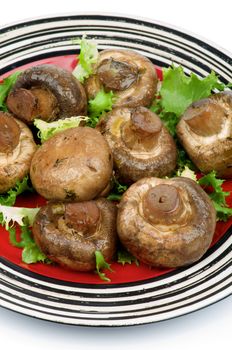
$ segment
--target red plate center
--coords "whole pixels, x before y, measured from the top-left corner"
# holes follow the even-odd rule
[[[101,281],[95,273],[90,273],[76,272],[65,269],[56,265],[49,265],[41,263],[32,264],[28,265],[22,262],[21,258],[22,250],[12,246],[9,242],[8,232],[0,226],[0,256],[17,265],[27,270],[49,277],[71,282],[94,284],[101,284],[106,282]],[[112,272],[106,270],[106,274],[110,279],[113,284],[139,281],[163,275],[171,271],[171,269],[165,269],[151,268],[143,264],[137,266],[133,263],[132,265],[127,264],[123,266],[116,262],[111,264]],[[16,70],[22,70],[31,66],[43,64],[54,64],[70,71],[74,69],[77,63],[77,55],[68,55],[44,59],[27,64],[10,72],[11,73]],[[17,201],[16,205],[24,207],[33,207],[40,206],[46,203],[44,199],[38,195],[25,194],[20,196]],[[221,222],[217,223],[216,229],[212,245],[214,245],[225,233],[232,224],[232,218],[225,223]],[[225,190],[231,192],[232,190],[232,180],[225,182],[223,186]],[[159,67],[155,67],[159,78],[162,79],[162,72]],[[228,204],[232,207],[232,194],[227,199]],[[6,73],[2,78],[6,77],[10,73]]]

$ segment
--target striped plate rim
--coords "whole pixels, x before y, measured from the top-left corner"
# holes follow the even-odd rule
[[[132,283],[109,285],[91,285],[61,281],[35,274],[23,269],[0,257],[0,305],[23,314],[46,320],[75,325],[102,326],[121,326],[142,324],[164,320],[179,316],[202,308],[222,299],[231,294],[232,290],[232,238],[230,229],[218,243],[208,251],[200,261],[193,265],[157,278]],[[129,48],[139,51],[151,59],[155,63],[162,66],[167,66],[173,63],[181,64],[187,73],[194,72],[201,76],[205,76],[213,69],[222,82],[232,81],[232,58],[230,54],[205,40],[172,26],[151,20],[120,15],[96,14],[77,14],[45,17],[16,23],[2,28],[0,43],[0,75],[23,64],[42,58],[77,52],[78,46],[72,39],[87,34],[88,37],[97,39],[100,49],[111,48]]]

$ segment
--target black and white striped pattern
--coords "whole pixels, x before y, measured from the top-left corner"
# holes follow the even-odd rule
[[[7,308],[35,317],[52,321],[76,325],[105,326],[119,326],[140,324],[159,321],[182,315],[204,307],[217,301],[229,295],[232,291],[232,238],[230,229],[219,242],[207,252],[203,259],[194,265],[154,279],[119,285],[93,285],[70,283],[48,278],[31,273],[7,261],[0,257],[0,305]],[[186,72],[195,72],[201,76],[205,76],[213,69],[223,82],[232,81],[232,73],[231,69],[232,59],[229,54],[202,40],[179,30],[159,23],[127,17],[88,14],[45,18],[21,23],[6,27],[1,30],[0,51],[0,75],[25,63],[47,57],[77,52],[78,46],[71,39],[85,35],[96,38],[100,49],[111,48],[130,48],[138,51],[150,58],[154,63],[163,66],[167,66],[174,62],[183,66]]]

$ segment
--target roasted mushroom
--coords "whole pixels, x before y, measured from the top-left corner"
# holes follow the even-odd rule
[[[144,107],[139,107],[135,108],[117,108],[112,110],[100,123],[98,127],[101,131],[106,139],[112,151],[115,166],[122,180],[127,183],[134,182],[144,177],[150,176],[163,177],[169,175],[175,169],[177,153],[175,144],[173,139],[157,115]]]
[[[193,162],[203,173],[207,173],[213,170],[215,170],[220,177],[232,177],[232,91],[226,91],[215,94],[206,99],[195,102],[188,107],[177,126],[177,134],[184,148]]]
[[[16,115],[20,119],[28,123],[32,123],[35,118],[39,118],[47,121],[51,121],[56,119],[80,115],[86,115],[87,111],[87,101],[85,92],[83,87],[75,77],[69,72],[55,65],[40,65],[29,68],[20,74],[7,99],[7,105],[10,111]]]
[[[100,52],[98,61],[95,68],[95,74],[92,75],[86,80],[85,85],[88,99],[94,98],[99,91],[103,88],[107,91],[113,91],[115,94],[115,98],[114,107],[125,107],[148,106],[150,105],[156,92],[157,82],[157,77],[155,69],[153,65],[149,59],[136,52],[128,50],[116,49],[118,50],[105,50]]]
[[[112,173],[112,159],[111,152],[107,143],[99,131],[88,127],[78,127],[65,130],[55,135],[42,144],[34,155],[31,165],[30,174],[32,183],[37,192],[47,199],[62,200],[70,200],[81,201],[90,200],[98,196],[108,186]]]
[[[89,271],[94,270],[96,266],[95,259],[95,251],[100,251],[104,257],[106,261],[111,261],[116,251],[116,206],[112,203],[101,197],[100,199],[93,201],[74,203],[58,203],[52,202],[40,209],[35,219],[32,230],[36,243],[49,259],[63,266],[80,271]]]
[[[140,180],[129,188],[124,194],[119,206],[117,222],[117,228],[120,240],[125,247],[140,261],[153,266],[168,267],[173,268],[190,264],[200,259],[209,247],[213,237],[216,223],[216,213],[209,197],[204,191],[195,181],[182,177],[169,179],[145,178]]]
[[[33,139],[32,133],[24,123],[16,119],[8,113],[0,112],[0,193],[4,193],[14,186],[18,180],[22,180],[29,172],[31,160],[33,155],[36,150],[36,145]]]

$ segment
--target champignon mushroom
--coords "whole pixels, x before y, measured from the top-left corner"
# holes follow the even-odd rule
[[[117,224],[118,235],[123,245],[138,259],[143,262],[152,266],[169,267],[178,267],[190,264],[200,259],[209,247],[213,237],[216,223],[216,215],[215,210],[208,196],[200,186],[195,181],[182,177],[169,179],[147,178],[142,179],[135,183],[125,192],[119,205]]]
[[[232,91],[226,91],[215,94],[206,99],[195,102],[188,107],[177,126],[177,134],[184,148],[193,162],[203,173],[207,173],[213,170],[215,170],[220,177],[232,177]]]
[[[42,144],[37,151],[34,156],[31,164],[30,175],[32,183],[37,192],[47,199],[62,200],[70,200],[81,201],[90,200],[98,196],[108,186],[112,173],[112,159],[111,152],[107,143],[99,131],[88,127],[78,127],[65,130],[55,135]]]
[[[138,107],[134,108],[115,108],[101,121],[98,127],[101,131],[106,139],[111,149],[113,156],[115,168],[124,182],[129,183],[134,182],[144,177],[150,176],[163,177],[169,175],[175,169],[177,153],[175,144],[173,139],[157,115],[144,107]]]
[[[85,92],[83,87],[75,77],[69,72],[55,65],[40,65],[29,68],[20,74],[7,99],[7,105],[10,111],[27,123],[32,123],[35,118],[39,118],[48,121],[54,120],[58,118],[62,118],[80,115],[86,115],[87,111],[87,101]]]
[[[91,75],[86,81],[85,86],[88,98],[92,100],[103,87],[107,91],[112,90],[115,94],[115,98],[114,107],[125,107],[148,106],[150,105],[156,92],[157,82],[157,77],[155,69],[151,61],[147,58],[136,52],[128,50],[116,49],[118,50],[104,50],[100,52],[98,61],[95,68],[95,74]]]
[[[0,112],[0,193],[3,193],[14,187],[17,181],[23,179],[29,172],[31,160],[33,155],[36,150],[36,145],[34,141],[33,136],[31,132],[27,126],[22,122],[16,119],[8,113]]]
[[[116,249],[116,206],[112,203],[101,197],[100,199],[93,201],[74,203],[66,203],[52,202],[41,208],[35,219],[32,230],[36,243],[49,259],[59,264],[68,268],[80,271],[90,271],[96,269],[95,256],[95,251],[101,251],[106,261],[111,261],[114,256]]]

